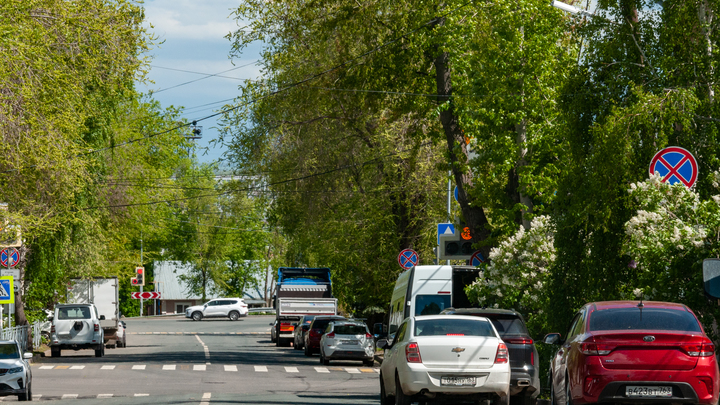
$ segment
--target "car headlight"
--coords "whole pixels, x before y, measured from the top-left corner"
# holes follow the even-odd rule
[[[23,367],[15,367],[17,368],[13,368],[9,369],[7,373],[9,374],[22,372],[23,371]]]

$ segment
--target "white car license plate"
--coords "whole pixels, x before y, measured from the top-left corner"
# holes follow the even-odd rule
[[[626,397],[672,397],[672,387],[666,386],[626,386]]]
[[[346,340],[342,341],[340,341],[340,344],[345,345],[358,345],[359,343],[358,341]]]
[[[476,377],[441,377],[441,385],[452,386],[476,386]]]

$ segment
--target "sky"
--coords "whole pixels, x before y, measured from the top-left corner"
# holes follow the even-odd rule
[[[242,79],[255,79],[260,77],[260,68],[253,63],[260,57],[260,45],[247,48],[240,59],[229,60],[230,41],[223,37],[240,26],[230,14],[243,0],[144,0],[146,27],[159,38],[149,53],[151,58],[148,79],[153,82],[138,83],[137,88],[144,93],[154,90],[153,98],[166,108],[170,106],[183,106],[187,110],[182,116],[190,121],[208,116],[240,94],[238,87]],[[217,137],[216,122],[214,118],[197,123],[202,127],[202,139],[197,141],[199,147],[210,147],[208,142]],[[201,162],[209,162],[221,158],[225,149],[216,146],[205,151],[199,149],[198,157]],[[219,77],[210,77],[188,84],[184,83],[238,67],[243,65],[249,65],[223,74]],[[197,107],[224,100],[225,102],[202,107]]]

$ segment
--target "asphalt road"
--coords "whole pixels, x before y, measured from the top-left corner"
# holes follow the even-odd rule
[[[45,357],[33,365],[33,393],[36,400],[78,404],[157,404],[174,403],[207,405],[216,404],[379,404],[378,367],[366,368],[359,362],[334,362],[329,366],[321,366],[317,355],[307,358],[302,351],[291,348],[279,348],[270,342],[269,324],[274,318],[270,316],[250,316],[235,322],[223,319],[195,322],[181,318],[146,318],[126,319],[128,348],[106,349],[105,358],[95,358],[93,350],[63,351],[60,358]],[[6,397],[3,402],[15,401],[17,397]]]

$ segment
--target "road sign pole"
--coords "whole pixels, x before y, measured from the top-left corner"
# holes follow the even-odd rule
[[[5,251],[6,257],[6,261],[7,269],[10,270],[11,256],[10,250],[6,248]],[[8,307],[8,327],[10,328],[12,327],[11,314],[12,313],[11,306],[13,304],[9,304]],[[8,291],[8,294],[14,294],[14,292],[12,291]]]
[[[140,266],[143,267],[143,247],[142,232],[141,230],[141,235],[140,242],[141,246],[140,251]],[[141,295],[140,300],[140,315],[142,318],[143,314],[143,301],[142,297],[143,289],[143,285],[140,285],[140,291]],[[143,284],[145,280],[145,274],[143,270]]]
[[[452,170],[450,170],[449,173],[448,187],[447,202],[447,222],[450,223],[452,222],[451,217],[452,213],[451,212],[452,187]],[[447,260],[447,265],[450,265],[450,260]],[[438,259],[439,257],[439,252],[438,254]]]

